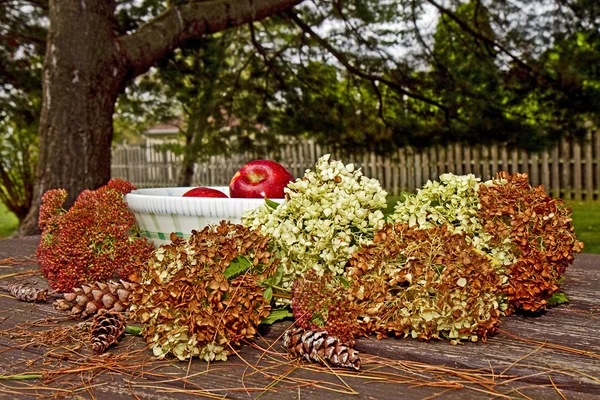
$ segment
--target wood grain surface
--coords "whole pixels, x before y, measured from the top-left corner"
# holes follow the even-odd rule
[[[58,347],[41,343],[27,343],[18,333],[26,329],[38,330],[65,329],[80,322],[69,320],[65,314],[54,310],[50,303],[21,303],[8,294],[7,285],[12,282],[27,280],[42,288],[48,285],[40,273],[35,254],[39,236],[20,239],[0,239],[0,398],[175,399],[197,398],[334,399],[426,399],[431,398],[454,399],[515,398],[552,399],[600,399],[600,256],[581,254],[568,270],[563,289],[571,301],[535,316],[513,315],[502,319],[499,331],[485,342],[451,345],[446,342],[421,342],[410,339],[388,339],[362,338],[357,341],[363,364],[360,372],[325,367],[287,359],[278,339],[291,322],[283,322],[261,329],[261,337],[238,348],[239,356],[232,355],[227,362],[207,363],[197,359],[184,363],[170,358],[156,360],[142,338],[128,335],[103,356],[93,356],[85,343],[76,351],[69,350],[74,343]],[[7,380],[6,377],[20,374],[41,374],[37,379]],[[33,271],[31,275],[6,276]],[[29,326],[47,321],[34,329]]]

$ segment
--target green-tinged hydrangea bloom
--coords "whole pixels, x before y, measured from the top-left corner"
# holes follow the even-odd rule
[[[476,216],[480,207],[478,192],[480,185],[490,185],[491,181],[483,183],[472,174],[459,176],[449,173],[440,176],[438,181],[429,181],[414,195],[407,195],[403,201],[399,201],[395,207],[395,212],[388,218],[392,222],[403,222],[411,226],[416,226],[420,229],[426,229],[445,224],[453,233],[464,233],[468,242],[476,249],[488,254],[499,273],[504,276],[505,267],[513,264],[515,259],[512,249],[512,245],[509,238],[498,246],[491,245],[492,236],[484,230],[483,222]]]
[[[365,177],[359,169],[355,169],[353,164],[344,165],[341,161],[330,160],[329,154],[318,159],[314,170],[307,170],[304,177],[289,184],[286,190],[286,202],[273,209],[268,203],[242,216],[242,223],[254,229],[260,228],[262,233],[271,234],[285,262],[286,276],[283,283],[288,287],[297,275],[302,275],[310,269],[315,269],[319,274],[330,271],[338,275],[344,273],[344,268],[352,253],[356,251],[359,245],[371,242],[375,231],[383,227],[384,219],[382,209],[386,207],[386,194],[377,180]]]

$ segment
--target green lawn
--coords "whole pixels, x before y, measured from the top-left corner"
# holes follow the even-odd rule
[[[575,227],[575,231],[579,239],[584,242],[584,253],[600,254],[600,201],[568,201],[567,204],[573,207],[573,222]]]
[[[575,227],[575,231],[579,240],[584,242],[584,253],[600,254],[600,201],[567,201],[566,203],[573,208],[573,222]],[[389,213],[393,212],[396,203],[400,197],[390,197],[388,200],[388,206],[384,213]]]
[[[7,209],[4,203],[0,202],[0,238],[6,237],[12,233],[17,229],[18,225],[18,218],[11,212]]]

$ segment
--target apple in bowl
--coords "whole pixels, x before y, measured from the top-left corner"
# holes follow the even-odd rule
[[[229,187],[229,193],[231,198],[258,198],[281,199],[285,197],[284,189],[287,187],[288,183],[294,180],[290,172],[279,163],[269,160],[254,160],[245,165],[232,177]]]
[[[219,190],[213,188],[207,187],[196,187],[189,190],[182,195],[182,197],[201,197],[222,198],[229,198],[226,194]]]

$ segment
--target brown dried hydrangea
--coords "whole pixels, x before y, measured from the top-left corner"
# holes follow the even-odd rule
[[[194,231],[188,241],[171,235],[172,243],[158,248],[149,262],[142,269],[139,288],[134,292],[132,310],[135,318],[146,325],[141,335],[152,345],[155,356],[163,357],[170,352],[181,360],[198,356],[208,361],[226,359],[230,345],[237,345],[241,339],[253,337],[259,322],[271,312],[270,300],[263,295],[264,290],[260,283],[273,273],[279,262],[270,249],[270,239],[257,231],[251,231],[246,227],[223,221],[217,226],[209,226],[199,232]]]
[[[472,247],[461,234],[453,234],[444,226],[416,230],[403,223],[385,225],[375,236],[374,243],[364,247],[353,255],[347,270],[353,300],[361,310],[362,320],[367,333],[376,333],[381,338],[391,333],[400,336],[409,336],[423,340],[446,338],[454,342],[465,340],[475,341],[479,339],[486,340],[487,335],[495,331],[501,314],[498,299],[500,278],[486,256]]]
[[[304,277],[297,278],[292,285],[292,310],[298,327],[310,330],[326,330],[329,335],[335,336],[345,343],[351,342],[357,336],[361,334],[362,328],[358,320],[359,315],[357,307],[349,299],[349,292],[340,279],[328,271],[321,276],[314,270],[309,270]]]
[[[574,261],[574,254],[583,250],[583,243],[578,241],[572,224],[571,211],[561,199],[553,199],[545,193],[543,186],[533,187],[527,182],[527,174],[500,172],[494,178],[491,185],[481,185],[479,190],[480,206],[478,218],[484,221],[484,230],[492,236],[492,244],[496,245],[510,240],[517,259],[508,269],[507,274],[509,278],[507,284],[503,289],[507,294],[510,307],[509,312],[513,309],[535,312],[545,308],[549,297],[559,290],[558,283],[563,279],[566,268]]]

